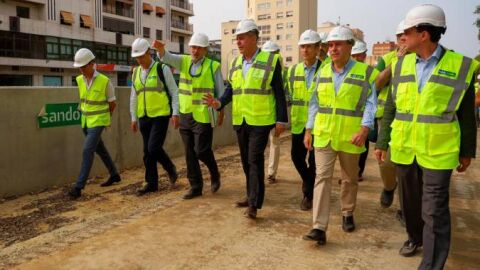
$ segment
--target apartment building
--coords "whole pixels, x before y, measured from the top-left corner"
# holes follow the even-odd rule
[[[1,0],[0,5],[0,85],[37,86],[75,86],[75,78],[79,71],[72,68],[74,54],[81,47],[90,48],[96,56],[97,68],[110,77],[114,85],[128,85],[131,67],[135,60],[130,58],[130,45],[136,37],[143,37],[151,41],[155,39],[167,40],[167,46],[170,51],[180,53],[186,51],[189,39],[193,33],[193,27],[188,20],[193,14],[193,5],[186,0],[23,0]]]

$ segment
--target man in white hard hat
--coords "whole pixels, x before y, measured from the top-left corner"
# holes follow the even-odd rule
[[[134,69],[132,75],[132,84],[130,100],[131,128],[135,133],[139,128],[143,139],[143,144],[145,172],[145,178],[146,184],[140,189],[137,192],[139,196],[158,191],[158,177],[157,162],[161,164],[164,169],[168,174],[170,185],[174,186],[178,176],[175,165],[163,148],[163,146],[171,118],[174,128],[178,128],[178,89],[169,67],[156,61],[151,57],[149,42],[142,38],[138,38],[133,42],[131,56],[135,59],[139,66]]]
[[[321,42],[319,34],[314,31],[309,29],[302,33],[299,39],[298,43],[303,61],[290,67],[287,72],[286,83],[286,89],[288,93],[291,106],[291,131],[292,135],[291,158],[294,165],[302,180],[302,186],[303,198],[300,204],[300,209],[304,211],[312,209],[313,193],[316,171],[315,158],[314,151],[306,149],[303,143],[308,115],[308,104],[314,91],[315,85],[314,78],[319,74],[321,62],[317,57]]]
[[[269,158],[267,174],[267,179],[270,184],[276,183],[276,177],[278,169],[280,153],[280,143],[279,136],[275,136],[275,129],[272,129],[269,134]],[[267,52],[279,54],[280,59],[281,63],[280,47],[275,43],[269,40],[269,41],[265,42],[261,50]]]
[[[259,31],[257,25],[253,20],[247,19],[239,22],[235,32],[238,48],[241,54],[233,60],[230,66],[226,91],[220,100],[214,99],[211,95],[204,100],[212,107],[222,108],[232,101],[232,114],[233,126],[237,133],[243,169],[247,180],[247,197],[237,202],[237,207],[248,207],[246,216],[253,219],[257,217],[257,210],[262,208],[265,190],[264,181],[264,151],[266,147],[270,130],[275,127],[277,136],[283,132],[288,121],[285,96],[283,86],[281,66],[278,55],[261,51],[257,46]]]
[[[207,57],[209,42],[208,36],[202,33],[194,33],[189,42],[190,55],[176,55],[172,54],[165,49],[165,44],[159,40],[154,41],[153,45],[162,61],[180,71],[179,91],[180,111],[180,131],[185,147],[185,155],[187,167],[187,175],[190,185],[190,189],[182,198],[189,199],[202,195],[203,191],[203,179],[199,161],[200,160],[206,165],[210,173],[211,185],[211,190],[213,193],[217,192],[221,185],[218,167],[212,150],[213,130],[212,126],[215,126],[216,122],[212,114],[209,114],[209,108],[203,101],[203,95],[210,93],[217,97],[224,93],[223,77],[219,68],[219,63]],[[223,113],[220,118],[223,119]]]
[[[396,165],[397,177],[401,183],[402,203],[408,239],[400,250],[402,256],[413,256],[419,247],[423,245],[423,259],[418,269],[442,269],[447,259],[450,243],[451,225],[449,207],[449,187],[453,168],[462,173],[469,167],[471,160],[475,155],[477,130],[474,113],[474,75],[479,66],[478,62],[455,52],[446,49],[439,44],[441,36],[447,29],[444,11],[439,6],[424,4],[415,7],[407,13],[404,24],[405,41],[408,51],[413,52],[400,58],[392,64],[392,87],[388,94],[376,152],[378,160],[385,160],[388,141],[392,160]]]
[[[111,115],[116,107],[114,89],[108,77],[96,71],[94,61],[95,57],[89,49],[83,48],[76,52],[73,66],[80,69],[81,74],[75,78],[78,86],[80,99],[81,123],[82,128],[85,138],[83,149],[81,169],[75,185],[68,193],[71,198],[75,199],[81,196],[81,191],[85,187],[94,159],[94,152],[99,155],[109,172],[110,176],[108,180],[100,185],[104,187],[111,185],[116,182],[120,182],[121,180],[116,167],[110,155],[101,138],[102,131],[111,124]]]
[[[386,102],[388,91],[391,85],[391,63],[398,61],[398,57],[401,57],[407,53],[407,49],[405,44],[404,25],[403,19],[398,25],[396,31],[396,50],[390,52],[381,57],[376,65],[376,69],[380,71],[380,72],[376,79],[376,88],[381,90],[379,91],[376,118],[379,126],[378,129],[381,129],[381,122],[384,112],[384,107]],[[390,152],[388,149],[385,161],[379,161],[380,174],[383,182],[383,190],[380,197],[380,203],[382,207],[387,208],[392,205],[394,197],[394,193],[398,185],[399,201],[401,201],[400,183],[397,183],[395,170],[395,166],[390,159]],[[404,225],[403,213],[401,209],[396,212],[397,219]]]
[[[323,66],[331,63],[331,59],[328,54],[328,43],[327,41],[328,33],[324,32],[320,32],[319,34],[321,41],[320,47],[318,51],[318,59],[321,61],[322,65],[321,67],[324,67]]]
[[[340,195],[342,218],[342,229],[346,232],[351,232],[355,230],[353,215],[355,209],[358,186],[358,165],[359,155],[366,150],[364,146],[369,131],[374,128],[374,119],[376,107],[376,93],[373,83],[378,72],[366,64],[354,61],[351,57],[351,52],[354,41],[352,30],[348,27],[338,26],[331,30],[327,39],[332,63],[321,68],[320,73],[316,80],[317,85],[309,104],[309,112],[304,141],[305,147],[310,150],[315,146],[316,177],[313,204],[313,229],[303,239],[312,240],[323,246],[326,242],[326,231],[328,226],[330,207],[331,184],[336,157],[339,157],[342,174]],[[314,142],[312,145],[312,132],[314,136]]]

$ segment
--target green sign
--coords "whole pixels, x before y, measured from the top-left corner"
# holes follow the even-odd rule
[[[46,128],[64,126],[75,125],[79,125],[81,122],[81,113],[78,109],[78,103],[66,103],[62,104],[47,104],[43,107],[38,116],[38,124],[40,128]]]

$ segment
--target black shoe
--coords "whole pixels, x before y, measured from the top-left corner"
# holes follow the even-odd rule
[[[220,175],[218,174],[217,176],[213,177],[211,177],[211,191],[212,193],[216,193],[219,189],[221,185]]]
[[[342,223],[342,227],[343,231],[348,232],[353,232],[355,229],[354,219],[353,216],[343,216],[342,218],[343,222]]]
[[[146,184],[145,186],[138,190],[137,189],[137,194],[138,196],[142,196],[148,193],[157,192],[158,190],[158,186],[156,185]]]
[[[175,185],[176,182],[178,178],[178,174],[175,165],[172,172],[168,173],[169,179],[169,181],[172,186]]]
[[[309,233],[303,236],[303,238],[304,240],[315,241],[320,245],[325,245],[326,241],[326,235],[325,231],[318,229],[312,229]]]
[[[254,206],[249,206],[246,212],[245,213],[246,217],[250,218],[251,219],[256,219],[257,213],[257,208]]]
[[[240,208],[244,208],[249,206],[248,200],[249,199],[245,198],[243,199],[242,199],[236,202],[236,207]]]
[[[394,193],[395,189],[388,191],[384,189],[381,194],[380,203],[383,208],[387,208],[391,206],[393,202],[394,197]]]
[[[267,179],[269,184],[273,184],[276,183],[276,177],[272,175],[269,175]]]
[[[405,221],[404,219],[402,210],[397,210],[396,215],[397,220],[400,222],[403,227],[405,227],[406,226]]]
[[[110,176],[109,179],[100,185],[101,187],[105,187],[110,186],[115,183],[118,182],[122,181],[121,180],[120,176],[117,173],[116,175]]]
[[[192,199],[196,197],[202,196],[202,192],[200,191],[196,191],[192,189],[188,189],[190,190],[183,196],[183,199],[187,200]]]
[[[300,208],[303,211],[308,211],[308,210],[312,209],[312,200],[311,200],[306,197],[304,197],[301,203]]]
[[[399,250],[399,254],[406,257],[410,257],[416,254],[417,253],[417,249],[423,245],[420,243],[415,243],[409,240],[407,240],[403,245],[401,249]]]
[[[74,187],[68,192],[68,196],[69,195],[71,199],[76,199],[80,197],[81,197],[81,189]]]

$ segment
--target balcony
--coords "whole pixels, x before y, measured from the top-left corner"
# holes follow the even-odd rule
[[[179,0],[171,0],[171,10],[174,11],[191,16],[195,15],[194,14],[193,9],[193,4],[192,4],[187,1]]]
[[[131,7],[127,7],[120,5],[103,5],[103,11],[104,13],[108,13],[124,17],[133,18],[134,18],[134,9],[130,6]]]
[[[181,21],[173,20],[172,19],[171,26],[171,31],[173,31],[187,35],[192,35],[193,33],[193,25]]]

